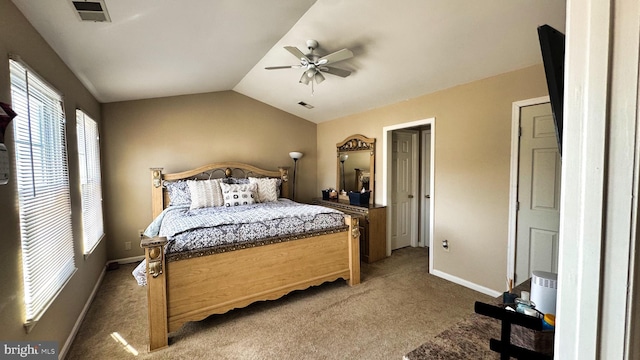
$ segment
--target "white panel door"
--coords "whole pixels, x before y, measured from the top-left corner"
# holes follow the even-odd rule
[[[392,137],[392,167],[393,171],[392,192],[392,219],[391,242],[391,249],[393,250],[411,245],[412,231],[412,216],[411,211],[413,199],[413,133],[394,131]]]
[[[518,189],[518,196],[519,208],[517,217],[516,260],[515,284],[518,284],[528,279],[533,271],[538,270],[557,273],[558,261],[558,246],[561,162],[556,139],[554,122],[549,103],[521,108],[521,126]]]

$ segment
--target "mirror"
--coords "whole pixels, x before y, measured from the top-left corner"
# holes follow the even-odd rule
[[[374,203],[374,188],[375,174],[374,170],[375,158],[375,139],[366,137],[362,135],[352,135],[341,142],[337,144],[337,181],[336,188],[339,192],[339,198],[348,200],[348,191],[360,192],[363,188],[371,192],[370,197],[370,203]]]

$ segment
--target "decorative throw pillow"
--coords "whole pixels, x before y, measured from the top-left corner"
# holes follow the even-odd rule
[[[180,205],[191,204],[191,197],[189,187],[186,181],[177,181],[169,182],[169,181],[164,183],[169,195],[170,203],[169,205]]]
[[[257,186],[258,202],[270,202],[277,201],[278,197],[278,185],[279,179],[275,178],[260,178],[248,177],[251,184],[255,183]]]
[[[245,178],[227,177],[229,178],[222,178],[222,183],[229,184],[248,184],[250,183],[249,179]]]
[[[188,180],[187,182],[191,197],[191,203],[190,210],[200,208],[218,206],[224,205],[219,179],[213,179],[211,180]]]
[[[257,184],[229,184],[221,183],[222,192],[224,200],[224,206],[230,207],[235,206],[248,205],[256,203]]]

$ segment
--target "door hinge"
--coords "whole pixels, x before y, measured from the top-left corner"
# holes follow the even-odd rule
[[[516,203],[516,211],[519,211],[520,207],[520,204],[518,200]]]
[[[521,137],[522,135],[522,127],[520,126],[518,130],[518,136]]]

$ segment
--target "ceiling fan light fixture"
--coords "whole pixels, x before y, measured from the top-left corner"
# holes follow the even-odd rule
[[[301,83],[307,85],[308,85],[311,80],[311,78],[307,76],[307,72],[303,73],[299,81],[299,83]]]
[[[314,81],[315,79],[316,84],[319,84],[325,80],[325,77],[318,71],[317,70],[314,76]]]

